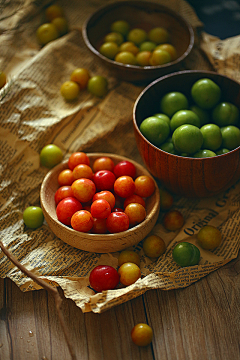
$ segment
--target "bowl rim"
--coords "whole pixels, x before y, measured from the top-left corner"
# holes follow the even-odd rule
[[[142,0],[138,1],[132,0],[125,1],[118,1],[101,7],[87,18],[83,24],[82,29],[83,40],[89,49],[98,57],[103,61],[107,62],[109,65],[113,65],[117,68],[122,68],[134,70],[139,71],[150,71],[164,69],[173,66],[182,62],[189,55],[192,50],[194,45],[195,39],[194,31],[192,25],[183,17],[171,9],[163,5],[156,3]],[[166,12],[181,22],[184,23],[189,33],[190,40],[187,48],[185,52],[179,57],[175,60],[165,64],[154,66],[142,66],[144,67],[133,65],[120,63],[113,60],[109,59],[101,54],[91,43],[88,38],[88,34],[87,30],[88,24],[92,18],[102,13],[103,10],[108,10],[115,7],[119,5],[135,5],[138,3],[149,5],[150,4]]]
[[[129,229],[125,231],[116,233],[100,234],[89,233],[79,232],[67,226],[60,222],[57,218],[53,218],[49,213],[45,205],[46,201],[46,197],[44,192],[45,188],[45,185],[51,176],[61,169],[67,168],[68,158],[48,171],[43,180],[40,189],[40,199],[41,207],[43,208],[43,212],[46,212],[52,221],[56,222],[57,225],[62,227],[71,234],[76,236],[81,234],[82,237],[86,237],[93,241],[104,241],[109,240],[114,241],[118,241],[118,239],[124,235],[129,236],[134,233],[140,228],[144,228],[145,226],[151,218],[147,215],[145,219],[140,223]],[[160,208],[160,192],[156,181],[154,178],[144,166],[138,163],[134,160],[128,158],[124,156],[115,154],[107,153],[87,153],[87,155],[93,156],[98,156],[98,155],[111,157],[112,156],[121,158],[123,160],[127,160],[132,162],[136,166],[141,169],[153,179],[155,184],[155,196],[156,198],[150,213],[154,216],[158,215]]]
[[[212,160],[217,158],[215,156],[202,158],[196,158],[189,156],[188,157],[167,152],[159,148],[153,144],[146,138],[145,138],[141,132],[137,123],[135,113],[136,115],[136,109],[138,105],[138,104],[142,97],[150,88],[166,78],[173,77],[180,75],[192,73],[203,74],[212,74],[217,75],[221,77],[226,78],[234,82],[240,86],[240,84],[236,81],[228,76],[213,71],[207,70],[181,70],[183,71],[178,71],[168,74],[164,75],[153,81],[144,88],[135,100],[133,108],[133,121],[134,127],[140,137],[144,139],[150,146],[161,153],[167,154],[169,156],[175,158],[179,158],[184,159],[188,161],[192,161],[193,159],[197,161],[214,161]],[[232,153],[236,152],[240,150],[240,146],[238,146],[238,147],[232,150],[231,150],[227,153],[219,155],[217,155],[218,159],[220,157],[227,156],[231,153]]]

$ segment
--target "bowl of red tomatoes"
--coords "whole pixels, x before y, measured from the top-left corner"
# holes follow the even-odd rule
[[[75,152],[67,159],[49,171],[42,182],[40,193],[40,198],[42,210],[47,223],[56,236],[71,246],[85,251],[101,253],[116,252],[137,244],[152,230],[157,220],[160,208],[160,193],[156,182],[145,167],[134,161],[120,155],[105,153],[93,153]]]

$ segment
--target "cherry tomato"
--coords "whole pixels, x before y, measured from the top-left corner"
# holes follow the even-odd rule
[[[165,241],[164,243],[163,239],[156,235],[151,235],[146,238],[143,243],[143,250],[146,256],[150,257],[151,258],[155,258],[160,256],[165,252],[166,248]]]
[[[184,218],[182,214],[177,210],[171,210],[165,214],[163,220],[163,224],[166,229],[170,231],[175,231],[179,229],[183,226],[184,222]]]
[[[104,265],[97,265],[91,272],[89,278],[90,285],[95,291],[100,292],[107,290],[110,290],[115,289],[119,282],[119,275],[116,269],[115,270],[112,266]]]
[[[168,191],[164,189],[160,189],[160,207],[161,211],[169,210],[172,207],[173,203],[173,197]]]
[[[63,10],[59,5],[53,4],[46,8],[45,15],[47,20],[51,21],[56,18],[64,16],[64,14]]]
[[[174,248],[172,253],[173,259],[179,266],[184,267],[189,266],[193,266],[198,264],[200,259],[200,252],[198,248],[194,245],[190,243],[186,242],[182,242],[177,244]]]
[[[113,212],[108,216],[107,221],[107,228],[110,233],[118,233],[124,231],[126,231],[129,227],[129,219],[127,215],[123,212]]]
[[[125,199],[124,204],[124,208],[125,208],[131,203],[138,203],[142,205],[144,207],[146,207],[146,204],[144,199],[138,195],[134,194],[130,196]]]
[[[213,250],[220,245],[222,241],[222,237],[221,233],[219,229],[215,227],[210,225],[205,225],[207,226],[202,227],[198,233],[197,236],[198,242],[203,249],[209,250]]]
[[[124,212],[124,210],[123,209],[118,207],[114,207],[112,210],[112,212]]]
[[[90,161],[87,155],[83,152],[73,152],[69,158],[68,162],[68,166],[72,171],[76,165],[77,166],[79,164],[85,164],[90,165]]]
[[[84,203],[90,201],[93,197],[96,191],[96,187],[93,181],[89,179],[81,178],[76,180],[75,180],[71,186],[74,195],[79,201]]]
[[[136,174],[136,169],[134,165],[131,162],[123,160],[124,161],[121,161],[117,164],[115,166],[113,171],[116,177],[117,178],[125,175],[129,176],[133,178],[135,178]]]
[[[94,218],[97,218],[102,219],[106,218],[110,215],[111,211],[111,209],[110,205],[106,200],[102,199],[94,200],[91,206],[91,213]]]
[[[41,208],[36,206],[30,206],[26,208],[23,213],[23,219],[25,224],[28,228],[35,229],[41,226],[42,226],[44,219],[43,213]]]
[[[115,201],[115,196],[110,191],[106,190],[105,191],[101,191],[94,194],[92,201],[99,200],[97,199],[102,199],[106,200],[110,205],[112,210],[114,208],[116,200]]]
[[[92,219],[94,220],[93,225],[92,232],[96,234],[103,234],[107,233],[107,231],[106,218],[103,219],[97,218]]]
[[[90,76],[88,70],[83,68],[76,68],[72,73],[70,77],[71,82],[72,81],[75,81],[80,87],[82,89],[88,88],[87,87],[88,82],[90,78]]]
[[[44,45],[58,38],[59,37],[59,33],[55,25],[51,23],[44,23],[38,27],[36,34],[39,44]]]
[[[59,35],[60,36],[61,36],[65,35],[68,31],[68,23],[65,17],[58,17],[54,19],[50,22],[55,25],[58,31]]]
[[[140,266],[140,258],[139,254],[132,250],[124,250],[119,254],[118,261],[118,266],[120,267],[123,263],[130,262],[136,264],[138,266]]]
[[[120,267],[118,271],[120,277],[120,281],[123,285],[128,286],[134,283],[140,278],[141,278],[141,271],[139,267],[135,263],[127,262],[128,263],[123,263]]]
[[[90,166],[86,164],[78,164],[73,170],[72,172],[73,176],[73,180],[76,180],[82,178],[86,178],[92,180],[94,175],[92,170]]]
[[[144,207],[141,204],[137,203],[130,203],[125,209],[125,213],[126,213],[129,219],[129,222],[130,226],[134,226],[142,222],[146,217],[146,211]]]
[[[54,195],[55,201],[56,206],[61,200],[67,197],[74,197],[73,192],[71,186],[61,186],[60,189],[59,187],[55,193],[55,197]]]
[[[86,210],[80,210],[76,212],[75,212],[72,217],[71,220],[71,225],[74,230],[86,233],[87,232],[89,232],[93,227],[94,220],[90,212]]]
[[[122,176],[117,178],[114,184],[114,192],[119,196],[123,198],[126,198],[134,194],[135,188],[135,184],[133,179],[129,176]]]
[[[87,85],[88,90],[91,94],[99,97],[103,97],[107,94],[108,90],[108,82],[106,78],[102,76],[98,75],[90,78],[88,82],[88,87]]]
[[[131,337],[133,342],[138,346],[146,346],[150,344],[152,342],[153,334],[152,328],[148,325],[143,323],[138,323],[140,324],[135,325],[132,330],[131,333]]]
[[[108,170],[100,170],[94,174],[93,180],[98,190],[112,190],[114,186],[115,178],[116,180],[114,173]]]
[[[72,225],[71,224],[71,219],[74,213],[82,209],[82,205],[81,204],[76,198],[72,197],[69,197],[65,198],[58,203],[56,210],[57,217],[60,222],[68,226]]]
[[[60,148],[54,144],[49,144],[45,146],[44,146],[41,151],[40,154],[40,164],[48,168],[52,168],[53,167],[61,162],[63,158],[63,154]]]
[[[62,170],[58,176],[58,184],[61,186],[65,186],[69,185],[69,186],[73,183],[74,179],[73,178],[73,174],[72,170],[68,169],[63,169],[65,170]]]
[[[139,175],[135,180],[135,193],[140,196],[144,198],[144,197],[148,197],[152,195],[154,193],[155,189],[155,185],[154,180],[150,177],[146,175]]]
[[[112,172],[113,172],[114,168],[114,163],[112,159],[108,157],[101,157],[97,159],[96,159],[93,164],[93,170],[96,174],[97,171],[104,170],[108,170]]]
[[[62,96],[63,96],[66,101],[72,101],[76,100],[78,96],[80,91],[80,87],[79,86],[76,82],[69,80],[67,81],[65,81],[61,86],[60,91]]]

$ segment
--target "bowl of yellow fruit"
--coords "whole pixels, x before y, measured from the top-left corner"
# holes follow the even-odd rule
[[[85,21],[82,31],[85,44],[95,57],[110,70],[113,75],[123,80],[138,83],[145,82],[149,82],[164,74],[172,72],[180,68],[181,64],[191,52],[194,42],[194,32],[192,26],[181,16],[170,9],[159,4],[143,1],[125,1],[123,2],[116,2],[100,8]]]

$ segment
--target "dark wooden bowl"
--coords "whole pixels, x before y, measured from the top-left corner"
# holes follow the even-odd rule
[[[66,243],[76,248],[90,252],[105,253],[119,251],[137,244],[147,236],[154,226],[157,220],[160,208],[160,192],[155,181],[156,189],[153,195],[146,199],[146,208],[147,216],[143,222],[123,232],[112,234],[95,234],[79,232],[61,223],[57,218],[56,211],[56,207],[54,199],[54,194],[59,187],[57,179],[60,172],[69,166],[68,165],[66,160],[48,172],[41,185],[40,196],[41,205],[45,219],[53,233]],[[119,155],[99,153],[88,154],[91,166],[96,158],[103,156],[110,156],[115,165],[122,160],[127,160],[132,162],[136,168],[136,176],[143,175],[147,175],[151,176],[147,170],[141,165],[134,161]]]
[[[149,116],[159,112],[159,106],[161,97],[168,92],[173,91],[181,91],[190,99],[190,89],[194,82],[201,78],[206,77],[210,78],[220,86],[222,91],[222,101],[228,101],[234,104],[240,108],[240,84],[233,80],[223,75],[218,74],[214,72],[192,70],[194,71],[182,71],[161,77],[146,87],[136,100],[133,111],[133,122],[136,141],[138,149],[145,164],[150,173],[161,181],[164,186],[174,193],[188,197],[211,197],[227,189],[239,180],[240,176],[240,146],[226,154],[208,158],[193,158],[174,155],[161,150],[149,142],[140,132],[139,127],[142,121]]]
[[[97,59],[101,62],[111,71],[112,75],[123,80],[138,83],[148,83],[157,78],[163,75],[180,69],[181,64],[191,52],[194,42],[194,32],[192,27],[189,23],[176,13],[165,7],[159,4],[142,1],[124,1],[120,2],[116,2],[100,8],[87,19],[83,25],[82,32],[84,41],[89,49]],[[143,67],[137,66],[120,64],[101,55],[98,50],[102,42],[105,35],[110,32],[111,23],[120,19],[128,21],[132,28],[139,27],[148,31],[154,27],[160,26],[164,27],[170,32],[171,42],[175,47],[179,56],[176,60],[164,65],[158,66],[147,66]]]

